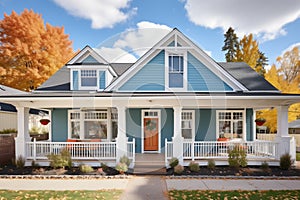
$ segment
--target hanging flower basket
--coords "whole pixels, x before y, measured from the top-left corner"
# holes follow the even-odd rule
[[[40,122],[42,125],[46,125],[51,121],[48,119],[41,119]]]
[[[259,118],[255,120],[257,126],[261,126],[267,121],[263,118]]]

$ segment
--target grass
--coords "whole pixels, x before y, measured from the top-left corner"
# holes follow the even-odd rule
[[[20,191],[4,190],[0,190],[0,199],[3,200],[13,200],[26,199],[30,200],[41,199],[58,199],[62,200],[81,199],[87,200],[102,199],[109,199],[107,200],[114,199],[119,199],[122,192],[121,190],[111,190],[89,191]]]
[[[276,191],[272,190],[266,191],[200,191],[196,190],[192,191],[187,191],[183,190],[181,191],[177,190],[173,190],[169,192],[169,196],[171,200],[183,200],[187,199],[191,200],[195,199],[200,200],[212,199],[216,200],[231,199],[238,199],[240,200],[245,199],[249,200],[266,199],[299,199],[300,195],[300,190],[288,190],[290,191],[284,190]]]
[[[300,161],[300,152],[297,152],[296,155],[296,160],[299,161]]]

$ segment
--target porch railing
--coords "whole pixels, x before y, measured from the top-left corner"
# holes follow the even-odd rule
[[[235,141],[222,142],[214,141],[183,141],[183,159],[189,159],[193,160],[198,159],[217,159],[228,158],[228,149],[234,147],[236,144],[240,148],[245,149],[248,159],[275,159],[277,154],[278,148],[278,144],[274,142],[268,141],[253,141],[249,142]],[[166,164],[169,159],[173,157],[173,142],[165,140],[165,152]]]
[[[59,154],[63,148],[68,149],[71,155],[72,159],[93,160],[91,159],[102,160],[112,160],[116,159],[116,142],[60,142],[35,141],[31,142],[26,142],[26,151],[27,159],[31,159],[35,160],[40,159],[47,159],[47,155],[52,154]]]
[[[135,138],[133,138],[132,141],[128,141],[127,144],[127,156],[131,161],[131,163],[135,163]]]

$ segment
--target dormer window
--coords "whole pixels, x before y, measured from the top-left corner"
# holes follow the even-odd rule
[[[110,73],[107,77],[107,70],[101,69],[72,69],[71,72],[71,79],[72,81],[71,90],[104,90],[107,84],[107,81],[111,81],[112,77],[111,78]]]

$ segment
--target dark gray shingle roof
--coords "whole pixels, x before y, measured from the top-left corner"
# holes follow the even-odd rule
[[[114,69],[118,76],[122,75],[122,74],[130,68],[134,63],[111,63],[110,66]]]
[[[253,91],[278,91],[274,86],[267,81],[250,67],[249,65],[243,62],[219,62],[219,65],[222,67],[238,81],[245,86],[248,90]]]

